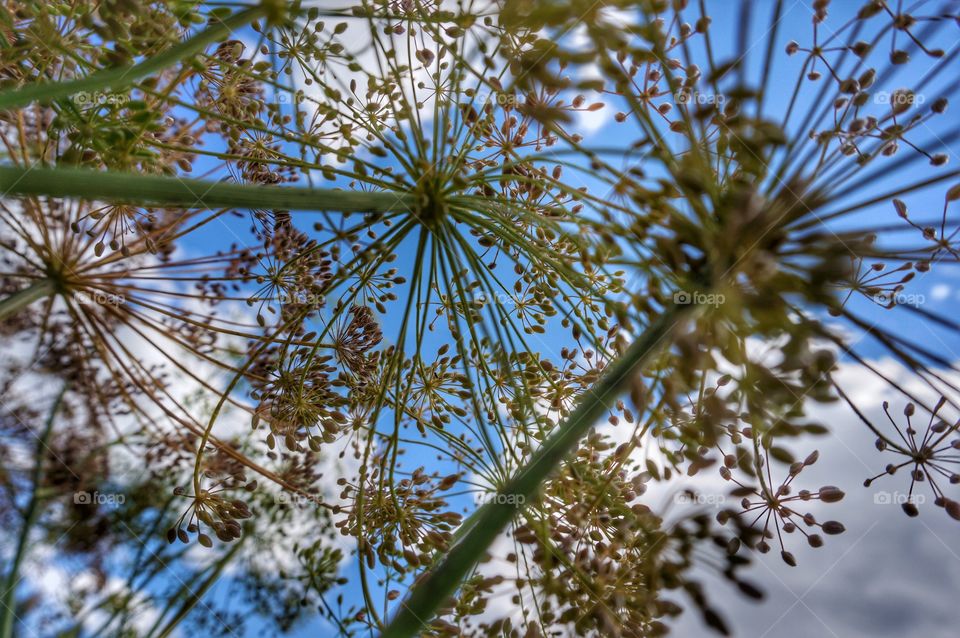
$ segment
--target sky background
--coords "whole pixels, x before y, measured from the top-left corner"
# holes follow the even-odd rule
[[[812,551],[798,534],[788,545],[800,562],[792,568],[783,563],[776,551],[757,558],[747,577],[767,592],[766,600],[759,604],[748,600],[727,584],[705,573],[708,594],[738,636],[793,638],[830,635],[839,638],[922,636],[929,638],[956,637],[956,595],[960,588],[960,524],[928,502],[916,519],[907,519],[897,503],[884,502],[883,492],[894,502],[907,490],[907,476],[886,477],[867,489],[861,486],[864,478],[878,474],[892,458],[875,450],[872,436],[843,403],[811,407],[811,414],[832,428],[828,435],[791,442],[791,449],[799,451],[820,450],[820,461],[803,473],[804,487],[836,484],[848,494],[841,504],[819,506],[815,511],[844,522],[847,532],[827,538],[825,547]],[[773,116],[784,113],[803,56],[788,58],[782,52],[788,41],[809,42],[811,1],[787,0],[775,48],[779,52],[767,111]],[[960,363],[960,337],[919,320],[905,310],[882,311],[866,299],[855,299],[851,307],[928,346],[950,360]],[[953,318],[960,310],[957,266],[943,265],[917,277],[907,290],[923,308]],[[893,414],[901,413],[904,401],[874,376],[849,361],[841,361],[836,378],[870,419],[881,419],[880,402],[890,400]],[[724,60],[734,49],[738,15],[729,0],[708,0],[716,57]],[[225,244],[245,235],[247,221],[240,218],[212,228],[191,238],[183,250],[209,252],[211,245]],[[758,43],[748,54],[748,77],[758,77],[772,2],[757,0],[750,42]],[[610,106],[580,122],[591,131],[590,142],[600,146],[622,143],[612,117],[616,110]],[[908,385],[915,383],[901,366],[887,357],[878,343],[864,338],[860,350],[892,377]],[[941,214],[943,187],[910,196],[907,203],[920,219],[933,219]],[[828,25],[841,25],[864,4],[860,0],[834,0]],[[692,608],[676,624],[676,636],[698,636],[706,632]],[[319,619],[299,625],[292,636],[326,636],[332,628]],[[915,83],[935,62],[920,59],[903,72],[902,85]],[[676,481],[668,487],[651,490],[649,504],[668,503],[675,490],[687,485]],[[898,219],[889,202],[864,213],[879,222],[896,223]],[[706,493],[724,493],[727,487],[718,479],[699,478],[688,482]],[[860,187],[859,198],[886,191],[893,186],[882,177]],[[206,595],[208,599],[233,604],[227,578]],[[936,170],[919,162],[911,173],[898,173],[898,181],[922,179]],[[948,31],[937,44],[949,52],[956,48],[960,30]],[[955,168],[960,152],[955,142],[937,150],[948,153]],[[342,589],[347,600],[360,600],[358,587],[349,585]],[[356,581],[356,564],[348,560],[342,574]],[[549,333],[538,340],[544,351],[554,356]],[[937,399],[918,386],[916,391],[932,403]],[[930,130],[921,132],[935,145],[937,136]],[[383,325],[386,338],[391,336],[389,320]],[[927,6],[934,8],[952,4],[930,2]],[[939,97],[933,88],[925,100]],[[917,235],[903,235],[916,245]],[[800,113],[812,104],[798,105]],[[253,622],[252,636],[260,631]],[[55,589],[55,579],[46,584]]]
[[[766,591],[766,599],[759,604],[744,597],[727,583],[705,573],[708,594],[727,619],[735,635],[749,637],[807,638],[814,635],[850,638],[918,636],[944,638],[955,636],[956,594],[960,589],[960,524],[928,502],[917,519],[909,519],[896,503],[883,503],[883,492],[894,501],[905,493],[908,480],[903,474],[876,482],[870,490],[861,485],[865,478],[879,473],[892,458],[874,449],[874,438],[843,403],[811,407],[811,413],[832,429],[829,435],[790,442],[795,451],[820,450],[819,463],[803,472],[806,488],[833,483],[848,494],[842,503],[811,509],[842,521],[848,530],[843,535],[828,537],[825,547],[812,551],[798,534],[787,542],[800,564],[793,569],[782,562],[777,551],[758,556],[747,577]],[[766,107],[773,120],[784,114],[803,56],[788,57],[782,52],[791,39],[806,45],[811,38],[811,1],[787,0],[778,33],[772,90]],[[884,312],[865,299],[855,298],[850,307],[924,344],[951,360],[960,362],[960,338],[900,309]],[[877,378],[849,361],[841,361],[837,379],[871,420],[882,417],[880,402],[890,400],[893,414],[901,412],[904,401]],[[956,267],[948,264],[916,277],[907,290],[923,308],[953,318],[960,309]],[[724,60],[734,52],[739,15],[729,0],[708,0],[716,59]],[[749,37],[747,76],[758,78],[773,2],[755,1],[754,23]],[[612,117],[617,110],[609,105],[601,111],[584,115],[579,124],[590,131],[590,142],[600,146],[623,143]],[[935,169],[920,161],[911,172],[898,172],[896,184],[881,177],[859,185],[858,199],[890,190],[898,183],[930,177]],[[873,340],[866,337],[857,349],[898,380],[910,385],[910,375]],[[932,220],[940,215],[943,187],[911,195],[907,200],[913,217]],[[897,71],[886,87],[916,86],[917,78],[933,69],[936,62],[921,57]],[[829,21],[821,30],[821,38],[845,22],[864,4],[859,0],[833,1]],[[960,156],[958,145],[939,142],[933,129],[917,132],[930,152],[948,152],[953,167]],[[697,613],[691,608],[676,625],[677,636],[704,635],[705,630]],[[855,222],[895,223],[898,218],[888,202],[868,210]],[[723,493],[727,486],[718,479],[689,481],[707,493]],[[945,33],[929,44],[952,52],[960,32]],[[661,490],[653,489],[649,498],[667,500],[686,483],[676,482]],[[295,635],[315,636],[328,630],[322,621],[303,626]],[[802,114],[815,103],[807,90],[795,109]],[[904,233],[895,239],[916,245],[917,236]],[[545,352],[552,352],[549,334],[539,340]],[[927,3],[926,15],[950,3]],[[918,386],[918,394],[935,403],[937,398]],[[355,564],[344,565],[344,574],[355,578]],[[939,98],[935,83],[923,100]],[[359,595],[355,587],[347,586],[345,596]]]

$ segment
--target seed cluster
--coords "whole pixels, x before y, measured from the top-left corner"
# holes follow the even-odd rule
[[[677,0],[435,2],[414,0],[361,0],[346,8],[270,2],[235,8],[191,0],[0,1],[0,105],[37,86],[55,96],[0,110],[2,170],[56,169],[84,197],[4,196],[0,204],[0,334],[31,357],[0,368],[4,405],[24,374],[68,383],[44,436],[43,402],[21,397],[0,420],[0,520],[22,519],[23,502],[60,502],[33,522],[86,558],[103,582],[118,580],[108,557],[131,554],[129,589],[108,598],[72,590],[82,608],[115,608],[101,635],[128,635],[143,599],[200,634],[241,626],[236,608],[187,613],[201,600],[189,587],[164,598],[152,577],[172,563],[203,591],[231,565],[231,586],[283,632],[318,612],[341,635],[379,634],[410,609],[430,636],[660,636],[687,606],[715,631],[729,630],[701,577],[709,570],[754,599],[763,594],[742,572],[776,545],[789,566],[803,557],[789,539],[801,535],[813,549],[845,527],[809,510],[844,499],[841,487],[796,488],[819,454],[793,455],[831,425],[811,422],[808,405],[843,399],[877,437],[877,449],[903,457],[867,484],[905,468],[954,519],[960,506],[954,498],[959,398],[945,371],[955,363],[887,320],[895,311],[957,333],[956,320],[903,301],[929,273],[960,259],[955,213],[960,186],[946,149],[960,134],[946,113],[957,87],[950,75],[960,51],[943,46],[960,20],[954,6],[930,14],[875,0],[838,22],[828,0],[801,7],[811,31],[783,46],[783,3],[734,3],[741,31],[719,32],[703,4]],[[909,399],[903,429],[882,404],[896,435],[885,434],[836,383],[840,365],[857,365]],[[482,512],[511,510],[495,544],[475,547],[461,585],[412,610],[418,587],[430,587]],[[166,179],[169,186],[207,184],[176,208],[116,195],[100,178],[112,172]],[[872,365],[858,338],[867,336],[910,370],[927,395],[942,397],[933,408]],[[568,455],[550,453],[586,409],[591,423]],[[226,184],[255,195],[249,208],[220,207],[216,187]],[[98,73],[158,60],[164,68],[100,84]],[[58,86],[73,79],[95,89],[59,98]],[[749,33],[758,11],[771,13],[758,43]],[[316,207],[300,211],[287,195],[306,191]],[[638,357],[632,347],[656,332],[656,348]],[[78,495],[109,492],[129,496],[120,504]],[[626,392],[612,397],[610,375],[619,369]],[[675,498],[665,506],[651,496],[662,483]],[[928,219],[925,189],[944,199]],[[42,464],[21,461],[40,439]],[[711,492],[691,487],[717,468]],[[913,424],[917,411],[931,414],[922,434]],[[212,28],[221,35],[187,47]],[[522,480],[542,470],[534,490]]]

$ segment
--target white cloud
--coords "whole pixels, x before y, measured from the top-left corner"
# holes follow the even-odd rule
[[[794,446],[799,451],[820,450],[820,461],[803,472],[804,486],[837,485],[847,493],[841,504],[822,505],[821,512],[843,522],[847,530],[843,535],[827,537],[825,547],[811,551],[800,538],[787,539],[800,564],[792,568],[783,563],[776,552],[753,556],[755,563],[747,577],[767,590],[767,599],[760,604],[742,597],[728,584],[705,574],[711,599],[727,619],[735,636],[742,636],[874,638],[909,636],[944,638],[956,635],[954,592],[960,591],[960,552],[955,541],[960,524],[933,504],[926,486],[919,487],[928,496],[917,519],[908,518],[897,504],[876,503],[874,495],[880,492],[906,492],[910,481],[904,473],[879,479],[870,489],[863,487],[863,479],[880,473],[892,457],[875,449],[874,436],[842,402],[809,406],[811,415],[831,428],[831,434],[803,440],[804,446]],[[841,364],[835,378],[866,416],[879,426],[886,421],[880,404],[889,400],[892,414],[900,413],[906,400],[889,389],[886,383],[854,364]],[[887,361],[872,362],[888,376],[924,400],[934,404],[937,397],[898,363]],[[676,635],[700,635],[706,633],[695,611],[684,615],[676,625]]]

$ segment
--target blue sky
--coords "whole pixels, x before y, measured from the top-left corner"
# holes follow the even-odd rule
[[[771,591],[766,606],[749,604],[723,585],[715,588],[740,635],[785,637],[819,635],[854,636],[887,636],[918,635],[914,628],[921,626],[929,637],[949,634],[945,627],[953,604],[950,594],[959,588],[956,550],[942,551],[956,535],[955,524],[938,511],[925,511],[920,521],[908,520],[895,508],[878,508],[870,491],[859,488],[867,466],[886,462],[872,450],[872,441],[849,415],[825,411],[837,431],[815,444],[830,451],[818,468],[825,481],[839,484],[848,491],[848,500],[840,506],[849,532],[820,552],[802,552],[800,568],[789,569],[775,555],[762,556],[751,577]],[[802,53],[788,58],[783,52],[789,40],[810,41],[810,2],[787,0],[775,47],[772,90],[767,101],[767,113],[775,119],[786,111],[794,80],[803,61]],[[900,310],[882,311],[867,299],[852,299],[850,308],[884,322],[883,326],[928,345],[949,360],[960,361],[960,336]],[[956,266],[944,264],[916,277],[907,290],[923,308],[953,318],[959,310]],[[888,180],[882,172],[856,190],[856,198],[865,198],[891,190],[897,183],[929,178],[935,171],[955,169],[960,153],[957,143],[942,144],[933,129],[919,131],[917,142],[933,151],[949,153],[951,164],[938,170],[922,162]],[[739,15],[733,2],[716,0],[706,3],[713,19],[712,42],[716,59],[725,59],[735,51]],[[758,2],[747,42],[758,42],[748,50],[747,78],[758,78],[772,2]],[[943,186],[905,197],[913,217],[926,220],[937,219],[943,209]],[[891,88],[915,84],[936,62],[916,56],[913,63],[901,67],[885,86]],[[870,223],[896,223],[898,219],[892,205],[883,202],[835,228],[842,229]],[[185,248],[205,251],[231,237],[219,225],[193,237]],[[591,142],[599,146],[622,144],[622,131],[610,121],[591,135]],[[863,5],[860,1],[833,2],[828,26],[841,25]],[[926,100],[936,99],[941,91],[952,91],[949,72],[923,92]],[[866,338],[857,351],[873,359],[886,353],[874,339]],[[849,382],[885,392],[850,366],[843,371]],[[681,622],[679,636],[700,633],[697,617],[693,612]],[[946,31],[939,39],[928,43],[949,51],[957,45],[957,33]],[[320,621],[303,625],[294,635],[313,636],[330,630]],[[910,231],[896,236],[896,240],[916,245],[920,234]],[[808,95],[795,108],[800,114],[819,104]],[[359,600],[359,590],[351,584],[343,592],[348,600]],[[244,237],[247,220],[232,220],[239,236]],[[879,159],[866,173],[871,174],[891,159]],[[226,593],[225,583],[208,595],[215,598]],[[797,117],[792,118],[791,136],[800,134]],[[344,570],[347,577],[356,577],[355,566],[349,563]],[[411,261],[412,253],[401,253],[399,264]],[[389,314],[383,325],[388,339],[391,326]]]

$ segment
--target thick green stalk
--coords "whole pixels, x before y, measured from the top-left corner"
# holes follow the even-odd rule
[[[39,490],[42,474],[42,461],[46,453],[46,445],[52,430],[53,423],[67,388],[66,384],[54,401],[41,436],[37,438],[37,443],[35,451],[35,463],[32,479],[32,493],[25,512],[16,550],[5,582],[0,612],[0,638],[10,638],[13,634],[13,629],[15,614],[14,609],[16,604],[15,593],[19,578],[19,569],[26,552],[30,532],[40,512],[39,503],[41,499]]]
[[[4,320],[7,316],[17,312],[36,301],[53,294],[55,287],[53,281],[49,279],[41,279],[36,281],[27,287],[1,300],[0,301],[0,321]]]
[[[371,212],[411,211],[414,198],[407,193],[350,191],[330,189],[249,185],[174,177],[60,168],[26,168],[0,165],[0,192],[4,195],[25,195],[59,197],[75,197],[108,202],[175,206],[191,208],[234,208],[315,211]]]
[[[155,56],[148,56],[140,63],[129,66],[98,71],[86,77],[64,82],[30,83],[16,89],[0,92],[0,109],[18,108],[36,101],[46,102],[82,93],[92,93],[109,90],[113,91],[125,88],[141,78],[162,70],[202,50],[210,44],[230,36],[234,31],[266,15],[268,10],[261,5],[234,14],[220,21],[215,22],[199,33]]]
[[[637,338],[621,356],[609,366],[595,386],[583,396],[573,411],[537,451],[532,458],[498,493],[506,498],[492,499],[471,515],[463,524],[464,532],[449,550],[443,560],[415,585],[409,597],[402,603],[395,617],[382,633],[381,638],[406,638],[418,635],[488,549],[493,542],[522,508],[524,503],[532,501],[540,487],[596,423],[600,421],[650,358],[658,352],[675,327],[695,306],[673,306]]]

